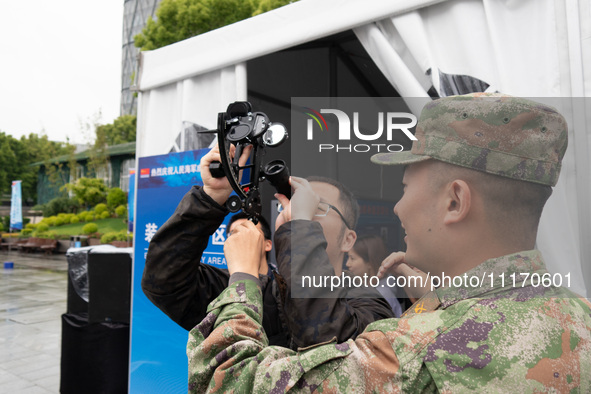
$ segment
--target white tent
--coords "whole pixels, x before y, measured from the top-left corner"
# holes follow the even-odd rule
[[[581,294],[591,296],[591,168],[589,158],[591,147],[591,111],[587,111],[591,94],[591,7],[588,1],[565,0],[370,0],[302,0],[273,11],[154,51],[142,52],[137,87],[139,92],[137,157],[147,156],[185,149],[185,139],[178,135],[184,121],[190,121],[207,128],[216,128],[216,114],[231,101],[247,99],[247,78],[246,61],[351,29],[383,74],[402,97],[428,97],[427,90],[432,86],[441,96],[454,94],[457,84],[449,75],[467,75],[487,83],[489,90],[530,98],[561,97],[559,110],[569,119],[569,144],[559,182],[546,207],[540,226],[537,244],[545,256],[551,272],[571,274],[571,288]]]

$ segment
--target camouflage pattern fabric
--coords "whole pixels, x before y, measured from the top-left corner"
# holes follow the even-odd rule
[[[296,392],[341,392],[351,393],[374,392],[512,392],[516,393],[547,392],[591,392],[591,304],[560,287],[535,286],[535,282],[500,283],[500,274],[525,273],[542,275],[547,272],[539,251],[526,251],[487,261],[467,272],[468,277],[477,276],[487,278],[492,273],[493,283],[486,281],[479,287],[462,286],[437,289],[429,295],[431,308],[418,308],[400,319],[387,319],[371,323],[357,339],[341,343],[323,344],[298,353],[281,347],[270,347],[261,324],[261,293],[254,281],[241,281],[230,286],[209,307],[209,314],[190,334],[187,350],[189,361],[189,392],[209,392],[278,393],[290,390]]]
[[[462,96],[452,96],[435,100],[426,105],[421,113],[411,151],[375,154],[371,159],[374,163],[384,165],[406,165],[430,159],[434,159],[464,167],[513,179],[554,186],[557,182],[561,167],[561,161],[567,147],[567,125],[565,119],[554,108],[529,100],[500,94],[482,93],[474,93]]]

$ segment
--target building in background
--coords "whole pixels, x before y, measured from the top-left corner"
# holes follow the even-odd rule
[[[50,162],[54,168],[52,177],[48,171],[46,162],[38,162],[30,165],[39,167],[37,186],[37,204],[44,204],[57,197],[61,196],[60,188],[67,183],[72,182],[81,177],[89,177],[102,179],[107,187],[119,187],[125,192],[129,191],[129,170],[135,168],[135,160],[136,142],[131,142],[107,147],[104,152],[105,158],[105,165],[98,169],[95,173],[89,166],[89,162],[92,158],[93,153],[91,149],[72,155],[65,155],[51,159]],[[75,171],[70,171],[70,165],[75,165]]]
[[[125,0],[124,5],[123,30],[122,47],[122,75],[120,115],[136,114],[137,110],[136,94],[131,90],[137,70],[138,57],[139,49],[134,46],[134,36],[141,32],[150,16],[155,17],[155,13],[161,0]]]

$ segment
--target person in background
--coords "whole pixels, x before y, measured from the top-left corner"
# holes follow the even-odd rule
[[[376,289],[357,287],[346,284],[341,284],[329,292],[324,286],[309,288],[303,286],[303,276],[312,276],[317,278],[353,276],[343,269],[346,255],[352,248],[357,238],[355,230],[359,216],[359,206],[353,193],[342,183],[331,178],[316,176],[311,176],[306,179],[292,176],[290,182],[293,188],[298,190],[297,209],[292,213],[292,202],[280,193],[275,195],[284,208],[278,216],[275,224],[276,230],[274,237],[278,273],[283,279],[286,291],[284,300],[285,320],[293,341],[293,348],[304,348],[314,344],[342,338],[354,338],[361,333],[366,326],[372,322],[394,316],[389,304]],[[302,209],[310,209],[312,213],[311,218],[297,216]]]
[[[376,235],[366,235],[358,238],[352,249],[348,254],[348,259],[346,265],[348,270],[353,274],[357,276],[376,276],[381,265],[388,255],[383,239]],[[397,297],[403,296],[397,287],[392,287],[388,285],[387,278],[381,278],[377,289],[390,305],[394,313],[395,317],[400,317],[402,313],[402,306]]]

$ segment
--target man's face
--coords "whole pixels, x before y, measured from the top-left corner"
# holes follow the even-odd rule
[[[437,255],[445,252],[441,250],[437,251],[437,236],[438,230],[437,221],[436,196],[430,184],[429,171],[431,165],[430,161],[409,165],[404,172],[403,182],[404,192],[402,197],[394,207],[394,212],[399,218],[405,233],[404,240],[407,246],[405,259],[407,263],[427,271],[437,260]]]
[[[319,222],[322,226],[325,238],[327,242],[327,253],[330,261],[333,266],[338,263],[343,263],[336,260],[342,259],[343,253],[349,251],[352,246],[348,234],[353,231],[348,230],[340,216],[333,209],[329,209],[328,215],[321,217],[314,217],[313,220]],[[321,202],[326,202],[336,207],[343,214],[345,210],[339,199],[340,193],[336,187],[326,183],[320,182],[310,182],[310,186],[319,197]]]

